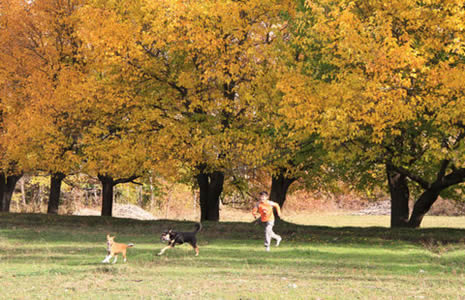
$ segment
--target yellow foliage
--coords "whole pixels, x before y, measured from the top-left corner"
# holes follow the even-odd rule
[[[206,164],[211,169],[224,169],[234,163],[254,163],[262,158],[264,151],[271,151],[269,147],[264,147],[257,137],[249,134],[252,119],[257,106],[250,103],[256,99],[247,92],[247,86],[259,75],[273,48],[271,37],[279,35],[279,27],[282,22],[281,11],[292,11],[293,1],[258,0],[242,1],[174,1],[170,0],[152,1],[147,0],[114,2],[95,0],[81,10],[80,16],[82,23],[78,30],[79,35],[88,47],[86,54],[94,64],[102,82],[119,91],[106,101],[119,97],[123,88],[137,108],[130,114],[128,126],[133,126],[137,136],[144,141],[149,160],[159,168],[161,164],[177,160],[193,169],[200,164]],[[93,136],[103,133],[96,131]]]
[[[403,0],[385,1],[307,0],[305,12],[298,21],[298,33],[297,46],[301,48],[305,57],[302,70],[305,75],[292,76],[280,82],[280,86],[285,95],[285,101],[281,112],[294,121],[294,126],[313,132],[316,128],[328,143],[337,146],[349,141],[355,144],[359,141],[364,141],[362,147],[356,148],[360,155],[374,156],[396,147],[396,138],[408,132],[417,132],[418,149],[429,149],[431,157],[444,157],[444,138],[454,139],[465,128],[462,120],[465,116],[465,66],[464,55],[465,29],[465,1],[443,1],[437,0],[425,1]]]

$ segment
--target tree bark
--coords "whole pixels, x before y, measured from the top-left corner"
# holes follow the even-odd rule
[[[399,173],[395,170],[391,164],[387,164],[386,169],[388,181],[389,190],[391,198],[391,228],[406,227],[408,226],[409,214],[409,190],[406,176]]]
[[[412,228],[419,228],[425,214],[430,210],[431,207],[438,198],[441,190],[432,188],[432,189],[427,190],[421,194],[419,198],[416,202],[413,209],[412,214],[408,223],[408,226]]]
[[[59,204],[60,200],[61,188],[62,182],[66,175],[60,172],[58,172],[51,175],[50,193],[49,194],[48,208],[47,213],[50,214],[58,214]]]
[[[140,176],[135,175],[127,178],[114,179],[113,177],[106,175],[99,174],[98,177],[102,184],[102,205],[101,216],[112,216],[113,198],[113,187],[118,184],[123,183],[127,183],[132,182]]]
[[[297,178],[292,178],[286,177],[284,172],[281,172],[281,173],[272,177],[272,182],[270,196],[270,200],[275,202],[279,204],[281,208],[282,208],[285,202],[287,194],[287,192],[290,186],[296,179]]]
[[[112,216],[113,198],[113,188],[115,184],[115,182],[112,177],[105,175],[99,175],[98,177],[101,182],[102,186],[102,205],[101,216]]]
[[[441,191],[457,184],[465,182],[465,168],[458,169],[453,167],[451,168],[452,172],[446,173],[451,161],[446,159],[440,162],[440,167],[437,173],[436,180],[431,183],[427,180],[415,174],[404,168],[395,166],[388,163],[386,164],[390,191],[392,200],[391,227],[394,227],[392,222],[393,218],[399,222],[394,224],[399,224],[404,227],[418,228],[426,214],[438,198]],[[405,215],[408,216],[408,205],[404,204],[408,202],[408,187],[406,181],[406,177],[420,185],[424,190],[414,205],[413,210],[408,222],[405,222]]]
[[[222,192],[223,188],[224,180],[224,173],[219,171],[208,173],[201,171],[196,177],[199,186],[200,192],[201,221],[219,221],[219,210],[220,196]]]
[[[12,195],[14,191],[16,183],[20,179],[22,175],[15,175],[7,176],[1,173],[0,178],[0,211],[3,212],[8,212],[10,211],[10,207]]]
[[[283,169],[278,175],[272,176],[272,182],[270,196],[270,200],[279,204],[280,208],[282,208],[286,200],[287,193],[290,186],[295,180],[296,182],[296,178],[290,178],[285,175],[285,171]],[[275,217],[276,219],[280,219],[279,215],[275,212]]]
[[[26,201],[25,183],[24,177],[22,181],[21,179],[20,190],[21,188],[21,195],[22,201],[23,203],[21,204],[25,205],[27,204]]]

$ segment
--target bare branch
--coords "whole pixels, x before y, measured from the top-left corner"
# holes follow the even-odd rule
[[[426,189],[430,189],[432,185],[427,181],[406,169],[402,167],[393,166],[394,169],[401,174],[407,177],[413,181],[417,182],[422,188]]]
[[[131,183],[129,182],[133,183],[134,180],[140,177],[139,175],[135,175],[127,178],[119,178],[121,179],[114,180],[114,185],[122,183]]]

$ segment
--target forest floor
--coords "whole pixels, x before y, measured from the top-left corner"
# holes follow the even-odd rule
[[[145,221],[110,217],[54,216],[35,214],[1,214],[0,216],[0,299],[120,299],[332,299],[461,299],[465,293],[465,230],[452,228],[390,229],[385,227],[385,220],[379,217],[377,223],[368,227],[357,226],[373,216],[355,216],[327,215],[335,226],[317,225],[303,225],[282,221],[275,225],[275,231],[283,236],[283,243],[278,247],[273,246],[270,252],[265,252],[263,245],[263,227],[249,222],[204,222],[202,231],[198,235],[200,255],[196,258],[191,246],[183,245],[169,250],[162,256],[156,255],[164,245],[159,240],[161,231],[171,227],[181,231],[190,231],[194,222],[167,220]],[[123,263],[121,257],[115,265],[101,263],[106,254],[105,237],[107,233],[116,234],[116,242],[136,243],[128,252],[128,263]],[[441,227],[435,223],[438,219],[431,217],[431,227]],[[347,225],[343,227],[336,224],[343,219]],[[317,216],[307,216],[315,222]],[[455,218],[448,224],[456,224]]]

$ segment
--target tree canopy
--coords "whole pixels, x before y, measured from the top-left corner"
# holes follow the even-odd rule
[[[415,206],[412,217],[408,222],[408,191],[403,204],[407,214],[403,221],[411,226],[417,226],[440,192],[465,180],[463,168],[463,146],[464,128],[462,118],[465,111],[464,86],[458,81],[464,74],[464,1],[392,1],[388,3],[381,1],[306,1],[307,11],[301,22],[301,39],[297,41],[304,55],[314,58],[303,67],[307,76],[303,79],[313,83],[311,87],[300,85],[302,92],[288,91],[288,105],[301,111],[317,112],[320,116],[319,131],[327,146],[346,160],[350,157],[352,162],[360,160],[369,162],[372,170],[379,164],[388,165],[388,172],[394,172],[406,177],[423,191]],[[310,97],[297,97],[309,89],[313,90]],[[305,122],[302,127],[310,127]]]
[[[3,183],[12,186],[23,173],[44,172],[54,174],[56,181],[70,173],[83,172],[99,178],[107,188],[153,172],[178,180],[188,177],[200,187],[202,219],[219,220],[219,197],[228,176],[244,169],[266,171],[284,194],[291,183],[299,178],[320,185],[336,174],[355,186],[388,183],[392,201],[391,225],[416,227],[439,195],[456,195],[465,180],[464,123],[465,28],[464,1],[329,1],[223,0],[219,1],[79,0],[9,0],[0,2],[0,151],[2,177],[1,194],[11,191]],[[418,198],[410,217],[408,203],[411,194]],[[111,214],[110,205],[104,212]]]

